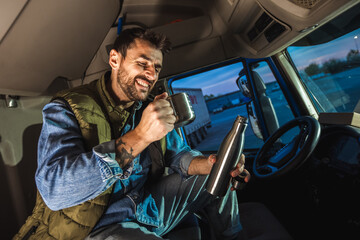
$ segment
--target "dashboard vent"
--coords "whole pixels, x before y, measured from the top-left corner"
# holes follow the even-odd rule
[[[313,8],[316,4],[320,2],[322,0],[292,0],[290,1],[297,5],[301,7],[309,9]]]
[[[255,23],[255,26],[252,28],[250,30],[247,34],[250,41],[253,41],[259,34],[263,32],[266,27],[274,20],[264,12],[258,19]]]
[[[286,29],[284,26],[276,22],[275,21],[264,33],[265,37],[269,43],[271,42],[283,33]]]
[[[264,12],[257,21],[256,20],[255,26],[259,32],[261,32],[271,23],[273,19]]]

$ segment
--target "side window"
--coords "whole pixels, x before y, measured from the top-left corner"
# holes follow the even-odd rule
[[[203,152],[210,152],[217,151],[223,139],[231,128],[233,123],[238,115],[247,117],[247,112],[246,105],[248,98],[243,95],[236,84],[239,73],[243,68],[242,62],[238,62],[230,65],[223,66],[204,71],[194,73],[181,78],[177,77],[170,81],[170,87],[173,93],[182,92],[188,93],[194,109],[196,117],[195,121],[183,128],[185,134],[189,145]],[[264,142],[256,137],[249,125],[246,131],[245,144],[244,148],[259,148]]]
[[[266,61],[261,61],[250,65],[252,77],[254,91],[256,92],[257,100],[259,104],[263,117],[266,126],[268,130],[269,134],[271,134],[278,129],[278,128],[294,118],[294,116],[286,99],[269,65]],[[291,134],[289,134],[289,138],[291,138]],[[285,141],[287,139],[282,139]]]

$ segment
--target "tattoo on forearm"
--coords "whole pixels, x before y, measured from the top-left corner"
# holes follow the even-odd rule
[[[119,147],[121,145],[126,145],[125,142],[123,142],[121,138],[117,140],[119,141],[116,142],[116,147]]]
[[[125,149],[126,143],[121,140],[123,139],[119,139],[116,143],[116,144],[117,151],[116,158],[121,168],[122,167],[123,167],[135,158],[133,155],[133,148],[130,147],[130,152],[127,152],[129,151]],[[121,145],[122,145],[124,146],[121,147]],[[120,147],[120,150],[119,148]]]

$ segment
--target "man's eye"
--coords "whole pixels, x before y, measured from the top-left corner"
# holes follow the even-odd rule
[[[138,66],[139,65],[143,67],[146,67],[147,64],[143,62],[138,62]]]

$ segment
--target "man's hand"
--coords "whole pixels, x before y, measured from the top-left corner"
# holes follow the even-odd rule
[[[155,97],[153,102],[149,104],[143,112],[141,120],[138,126],[135,128],[144,139],[149,144],[162,138],[169,132],[174,129],[174,124],[176,120],[173,110],[170,104],[166,99],[169,95],[165,92]]]
[[[246,155],[242,154],[239,162],[236,167],[230,174],[232,177],[235,177],[239,175],[245,171],[247,172],[245,173],[249,173],[248,172],[244,167],[245,167],[245,156]],[[248,182],[250,179],[250,174],[248,174],[247,175],[244,180],[246,182]]]
[[[188,171],[189,176],[190,175],[205,175],[210,174],[211,170],[213,166],[216,161],[216,154],[212,154],[208,157],[195,157],[190,164]],[[246,177],[244,179],[245,182],[248,182],[250,179],[250,175],[248,171],[244,168],[245,160],[245,156],[246,155],[242,154],[238,164],[237,165],[235,169],[230,172],[231,177],[235,177],[241,173],[244,172],[246,173]]]
[[[116,159],[120,167],[124,167],[128,164],[140,153],[150,144],[155,141],[159,140],[163,137],[174,128],[175,118],[172,108],[170,104],[166,99],[168,95],[164,92],[163,94],[156,96],[153,102],[148,105],[143,112],[142,117],[139,124],[134,130],[130,131],[115,141],[116,147]]]
[[[237,176],[242,175],[246,177],[241,177],[245,183],[249,182],[250,178],[251,175],[250,175],[249,171],[245,169],[245,156],[246,155],[242,154],[238,164],[237,164],[236,168],[232,171],[231,171],[230,175],[234,178]],[[231,189],[232,191],[237,190],[233,187],[231,187]]]

